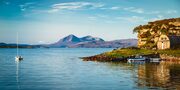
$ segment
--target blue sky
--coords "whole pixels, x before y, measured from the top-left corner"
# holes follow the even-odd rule
[[[133,34],[132,31],[134,27],[141,24],[145,24],[149,21],[151,21],[168,18],[173,18],[180,17],[180,0],[0,0],[0,42],[12,43],[16,42],[16,32],[20,33],[19,38],[20,43],[38,44],[41,43],[52,43],[69,34],[74,34],[81,37],[86,35],[90,35],[102,38],[106,40],[110,40],[130,38],[136,38],[136,34]]]

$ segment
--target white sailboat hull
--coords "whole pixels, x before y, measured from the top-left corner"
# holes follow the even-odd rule
[[[20,56],[16,56],[15,59],[17,61],[23,60],[23,57]]]

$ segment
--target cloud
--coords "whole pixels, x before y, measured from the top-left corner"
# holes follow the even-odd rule
[[[91,16],[87,18],[91,19],[89,20],[97,20],[97,17]]]
[[[151,18],[147,21],[152,21],[161,20],[165,18],[163,15],[157,15],[156,17],[152,18]]]
[[[177,10],[166,10],[168,11],[164,13],[168,14],[173,14],[177,13]]]
[[[153,14],[151,15],[155,14],[153,15],[164,14],[175,14],[179,12],[176,10],[172,10],[160,11],[156,10],[152,11],[154,10],[150,11],[147,11],[142,8],[130,7],[125,7],[127,8],[122,8],[126,11],[142,14]]]
[[[145,23],[154,21],[159,20],[161,20],[167,18],[162,15],[158,15],[156,16],[151,18],[145,17],[136,16],[124,17],[116,17],[117,20],[122,20],[127,21],[133,23]]]
[[[36,3],[32,2],[29,2],[24,4],[19,5],[19,6],[21,10],[22,11],[28,10],[26,9],[29,8]]]
[[[156,15],[161,14],[175,14],[179,12],[176,10],[167,10],[165,11],[151,11],[144,13],[147,14],[158,14]]]
[[[124,9],[124,10],[136,13],[144,13],[144,10],[141,8],[129,7],[125,8]]]
[[[162,12],[158,11],[150,11],[145,14],[160,14]]]
[[[95,16],[102,18],[107,18],[109,16],[107,15],[102,14],[98,14]]]
[[[116,21],[112,21],[108,20],[106,21],[105,22],[105,23],[112,24],[116,23]]]
[[[6,5],[9,5],[11,3],[9,2],[5,2]]]
[[[110,8],[112,10],[117,10],[121,8],[119,7],[115,6]]]
[[[74,10],[86,8],[92,9],[99,8],[104,6],[105,5],[101,3],[97,3],[85,2],[70,2],[66,3],[62,3],[54,4],[52,6],[52,10],[49,11],[52,12],[58,12],[60,10]]]
[[[112,6],[114,7],[102,7],[98,9],[105,10],[119,10],[121,8],[117,6]]]
[[[47,11],[49,13],[59,12],[58,11],[60,10],[58,9],[52,9]]]
[[[136,16],[133,16],[129,17],[116,17],[116,19],[121,20],[123,20],[133,23],[146,22],[147,20],[143,17]]]
[[[21,8],[21,11],[25,11],[27,9],[25,8]]]

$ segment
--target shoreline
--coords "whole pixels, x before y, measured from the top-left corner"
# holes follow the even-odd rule
[[[139,55],[150,58],[159,58],[164,61],[166,60],[173,61],[178,61],[176,60],[180,61],[180,52],[179,48],[178,50],[154,50],[138,49],[134,49],[122,48],[124,49],[111,50],[113,51],[102,53],[97,55],[85,57],[82,57],[80,58],[84,60],[82,61],[92,61],[107,62],[126,62],[128,58],[135,58],[136,55]]]

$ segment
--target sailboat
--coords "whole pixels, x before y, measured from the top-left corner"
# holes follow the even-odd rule
[[[17,55],[15,56],[15,60],[18,61],[23,60],[23,57],[19,55],[19,51],[18,42],[18,32],[17,35]]]

